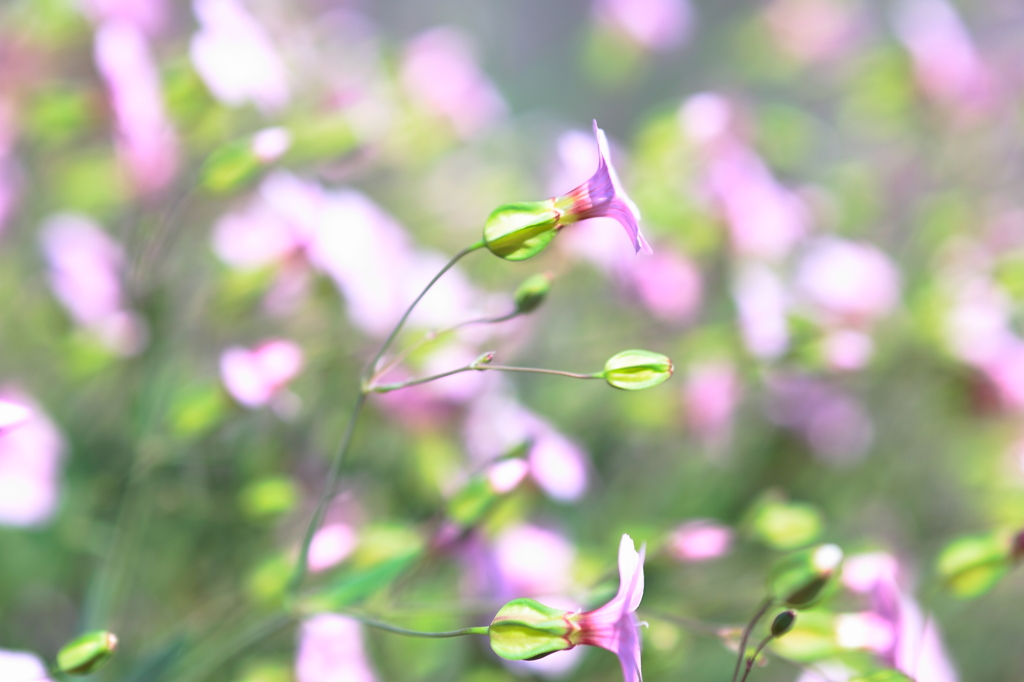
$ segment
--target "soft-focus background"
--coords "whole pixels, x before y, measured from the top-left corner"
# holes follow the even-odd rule
[[[338,496],[312,546],[313,586],[335,589],[327,611],[354,609],[412,628],[443,629],[486,624],[505,599],[530,595],[573,608],[600,605],[615,590],[618,537],[625,531],[648,547],[643,669],[648,680],[724,681],[736,656],[689,618],[717,627],[746,622],[761,598],[767,566],[785,551],[828,540],[852,556],[841,592],[817,612],[814,632],[752,675],[757,680],[840,680],[876,665],[896,665],[925,682],[1020,682],[1024,580],[1015,573],[992,585],[945,588],[936,557],[959,536],[1005,537],[1024,526],[1024,7],[1016,0],[768,0],[520,0],[7,0],[0,16],[0,670],[36,670],[81,629],[110,628],[122,638],[118,658],[96,679],[260,682],[505,681],[537,675],[570,680],[621,680],[613,654],[583,647],[522,666],[502,664],[481,639],[421,641],[363,629],[342,617],[320,614],[244,648],[244,632],[275,613],[365,363],[411,299],[454,252],[478,239],[484,219],[497,204],[565,194],[597,168],[592,119],[607,130],[621,180],[641,209],[654,254],[635,256],[622,229],[605,218],[567,227],[537,259],[513,264],[478,251],[445,277],[413,317],[401,345],[463,320],[508,312],[516,285],[534,272],[555,278],[550,299],[533,315],[444,336],[395,366],[394,380],[454,368],[491,349],[502,363],[593,373],[613,354],[634,346],[671,355],[675,378],[642,393],[550,376],[470,373],[373,399],[359,426]],[[468,480],[484,475],[499,498],[483,515],[459,507]],[[520,462],[495,468],[493,459],[512,453]]]

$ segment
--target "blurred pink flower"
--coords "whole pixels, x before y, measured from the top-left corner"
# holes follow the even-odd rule
[[[286,127],[275,126],[258,130],[252,137],[251,150],[260,162],[267,164],[274,162],[287,152],[290,148],[292,143],[292,135]]]
[[[308,567],[311,572],[318,572],[326,570],[341,563],[352,553],[358,542],[357,533],[346,523],[332,523],[321,527],[314,535],[309,547],[308,560]]]
[[[719,558],[729,553],[734,537],[734,533],[730,527],[712,520],[701,519],[685,523],[677,527],[670,535],[668,546],[669,553],[678,560],[684,562],[699,562]]]
[[[870,417],[860,402],[840,389],[813,378],[793,375],[776,375],[768,379],[770,398],[768,413],[771,420],[780,425],[793,429],[807,441],[814,453],[826,461],[835,464],[846,464],[857,461],[865,455],[873,442],[874,428]]]
[[[17,402],[8,400],[0,399],[0,434],[7,430],[23,424],[32,417],[32,411],[25,406]]]
[[[372,668],[364,646],[362,628],[358,621],[343,616],[328,613],[317,615],[303,622],[300,628],[295,668],[296,682],[375,682],[376,676]]]
[[[588,480],[588,457],[583,449],[560,433],[547,422],[522,406],[511,397],[496,393],[486,394],[471,405],[464,426],[464,438],[468,452],[476,461],[487,461],[495,459],[523,443],[531,443],[528,459],[532,479],[549,497],[562,502],[576,502],[586,491]]]
[[[284,340],[269,340],[250,350],[240,347],[229,347],[222,355],[220,361],[221,378],[228,392],[241,404],[249,408],[258,408],[271,402],[282,390],[302,370],[303,358],[301,348],[292,342]]]
[[[613,652],[619,657],[625,682],[642,682],[639,628],[639,623],[634,613],[640,604],[644,589],[643,565],[645,552],[645,545],[637,552],[631,538],[624,534],[620,543],[618,560],[620,580],[619,591],[613,599],[601,607],[593,611],[568,615],[565,619],[579,628],[568,636],[573,645],[581,644],[601,647]]]
[[[59,496],[60,465],[65,447],[63,439],[56,427],[31,401],[7,390],[1,404],[6,405],[9,416],[16,417],[13,424],[0,430],[0,525],[19,526],[35,526],[48,522],[55,512]],[[15,414],[19,407],[28,412],[28,416]]]
[[[827,321],[835,324],[866,325],[887,315],[898,305],[900,293],[900,275],[892,261],[880,250],[868,244],[854,242],[834,237],[822,237],[812,242],[802,256],[796,270],[796,285],[799,293],[825,317]]]
[[[13,651],[0,649],[0,678],[5,682],[51,682],[46,666],[42,659],[33,653],[22,651]]]
[[[147,335],[145,323],[125,306],[120,278],[124,257],[121,247],[95,223],[89,219],[75,214],[58,214],[47,219],[43,224],[40,238],[43,251],[49,266],[49,280],[52,291],[77,324],[93,331],[110,350],[125,355],[135,354],[145,346]]]
[[[890,650],[896,640],[896,634],[891,623],[874,612],[867,611],[858,613],[845,613],[837,616],[835,625],[836,641],[839,646],[845,649],[864,650],[880,653]]]
[[[491,489],[496,493],[505,494],[514,490],[529,473],[529,465],[522,459],[517,457],[501,460],[487,468],[486,473]]]
[[[177,168],[177,145],[175,132],[164,110],[160,78],[145,37],[139,27],[124,21],[112,21],[97,28],[95,39],[95,58],[98,69],[106,82],[117,124],[117,147],[119,155],[137,189],[143,193],[153,192],[166,186],[172,179]]]
[[[690,320],[698,311],[702,295],[701,273],[693,263],[682,255],[666,248],[661,248],[640,266],[626,272],[642,303],[655,316],[669,322],[682,323]]]
[[[840,329],[828,333],[823,342],[823,349],[826,362],[832,369],[843,371],[851,371],[861,369],[867,365],[874,352],[874,342],[869,335],[859,331]]]
[[[166,0],[77,0],[83,11],[94,23],[99,24],[110,22],[122,22],[133,26],[148,35],[153,35],[158,33],[165,27],[168,13]]]
[[[406,47],[401,68],[402,83],[413,99],[422,106],[436,114],[448,119],[460,137],[469,138],[486,128],[505,115],[506,106],[497,89],[478,67],[467,37],[457,29],[450,27],[437,27],[417,36]]]
[[[559,594],[568,590],[572,586],[571,576],[576,554],[575,547],[562,534],[529,524],[522,524],[504,530],[495,539],[493,553],[500,580],[500,588],[495,596],[499,599],[518,597],[542,597]]]
[[[597,19],[622,31],[634,41],[645,48],[653,50],[666,51],[679,47],[687,40],[691,33],[694,20],[694,10],[689,0],[595,0],[593,11]]]
[[[238,106],[250,101],[266,113],[280,109],[289,103],[290,97],[286,68],[265,30],[248,11],[240,0],[193,0],[193,8],[201,28],[191,41],[190,54],[194,67],[214,96],[222,102],[231,106]]]
[[[772,36],[779,48],[801,62],[810,64],[843,56],[852,45],[856,32],[854,5],[846,0],[776,0],[767,7],[765,18]]]
[[[952,6],[944,0],[905,0],[897,8],[894,17],[896,34],[912,56],[918,81],[925,92],[936,99],[957,107],[972,109],[984,109],[992,104],[996,95],[996,83],[991,71],[981,58],[966,28]]]
[[[733,295],[739,316],[740,329],[745,346],[753,356],[763,359],[772,359],[781,355],[789,345],[789,334],[787,316],[787,297],[780,278],[769,266],[759,263],[751,262],[742,265],[733,287]]]
[[[703,441],[710,446],[721,446],[728,442],[731,435],[733,416],[742,394],[742,385],[732,365],[725,363],[709,363],[692,367],[689,371],[683,390],[683,401],[687,426]]]

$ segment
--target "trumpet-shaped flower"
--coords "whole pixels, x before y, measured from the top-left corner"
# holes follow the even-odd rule
[[[611,217],[621,224],[632,242],[635,252],[651,253],[650,248],[639,229],[640,211],[625,192],[611,163],[607,137],[594,120],[593,127],[598,146],[598,169],[590,179],[564,195],[537,202],[525,202],[506,204],[497,208],[487,219],[484,230],[484,240],[488,249],[497,256],[513,261],[524,260],[537,254],[547,246],[561,227],[590,218]]]
[[[635,612],[642,598],[644,585],[643,564],[645,549],[643,545],[638,553],[631,538],[623,534],[619,549],[620,587],[615,597],[603,606],[588,612],[566,612],[543,605],[531,599],[516,599],[503,606],[488,628],[492,649],[502,657],[511,660],[533,660],[555,652],[571,649],[580,644],[602,647],[619,656],[625,682],[641,682],[640,640]]]

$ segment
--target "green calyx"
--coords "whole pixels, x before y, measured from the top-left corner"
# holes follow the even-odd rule
[[[499,610],[488,629],[491,646],[495,653],[508,660],[534,660],[554,652],[572,648],[571,636],[580,627],[567,619],[569,612],[548,607],[532,599],[520,598],[509,602]]]
[[[66,644],[57,654],[57,667],[62,672],[71,675],[89,675],[97,671],[105,665],[116,651],[118,641],[116,636],[108,631],[90,631]]]
[[[671,359],[664,355],[643,350],[627,350],[617,354],[607,361],[602,375],[608,384],[616,388],[627,390],[640,390],[655,386],[669,379],[672,375],[674,369]]]
[[[537,202],[525,202],[506,204],[495,209],[487,219],[484,228],[484,241],[487,248],[495,255],[510,261],[521,261],[532,257],[544,249],[554,237],[559,226],[560,211],[555,210],[551,200]]]
[[[768,592],[775,601],[797,609],[807,608],[819,602],[834,589],[839,567],[842,560],[842,552],[837,546],[829,544],[819,546],[798,552],[783,558],[772,567],[768,579]]]

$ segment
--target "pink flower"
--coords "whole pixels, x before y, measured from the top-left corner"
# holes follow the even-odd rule
[[[661,319],[670,322],[682,323],[688,321],[698,310],[702,294],[702,288],[700,272],[692,262],[679,253],[665,249],[661,249],[639,267],[630,270],[627,275],[643,304],[652,314]]]
[[[266,405],[281,392],[285,385],[300,372],[303,364],[302,350],[294,343],[284,340],[270,340],[251,350],[240,347],[231,347],[222,354],[220,362],[221,377],[228,392],[241,404],[250,408],[257,408]]]
[[[28,400],[9,393],[0,403],[5,409],[8,425],[0,428],[0,524],[19,527],[34,526],[47,522],[56,511],[59,495],[60,462],[63,456],[64,442],[60,433],[50,420]],[[1,675],[0,679],[8,679]]]
[[[6,682],[51,682],[44,662],[36,655],[29,652],[4,650],[0,648],[0,678]]]
[[[693,8],[688,0],[596,0],[593,10],[597,18],[603,22],[619,29],[637,43],[651,50],[669,50],[680,46],[689,36],[693,22]]]
[[[575,547],[561,534],[531,524],[522,524],[503,531],[496,539],[494,547],[494,559],[500,581],[496,590],[498,598],[523,597],[544,597],[564,592],[571,586],[569,581],[576,554]]]
[[[308,559],[308,567],[311,572],[320,572],[337,565],[344,561],[354,550],[358,542],[356,532],[346,523],[332,523],[322,527],[314,534],[309,548]]]
[[[812,243],[802,257],[797,268],[796,285],[802,295],[832,322],[856,325],[862,325],[879,319],[890,313],[898,303],[900,291],[900,274],[886,254],[871,245],[832,237],[823,237]]]
[[[295,665],[296,682],[375,682],[376,678],[365,650],[361,626],[358,622],[340,615],[326,613],[314,616],[301,625]]]
[[[506,106],[496,88],[479,68],[465,36],[454,28],[440,27],[428,31],[414,38],[406,49],[402,66],[402,81],[408,92],[426,108],[449,119],[460,137],[469,138],[506,114]]]
[[[625,682],[642,682],[640,650],[639,624],[634,613],[639,605],[643,595],[644,583],[643,566],[645,546],[638,553],[631,538],[624,533],[620,543],[618,560],[620,579],[620,585],[617,595],[605,605],[593,611],[568,615],[567,620],[577,629],[569,635],[572,645],[582,644],[601,647],[613,652],[619,657]]]
[[[857,35],[857,18],[851,4],[836,0],[776,0],[767,9],[765,19],[774,40],[780,49],[799,61],[810,64],[842,56],[853,44]]]
[[[731,528],[720,523],[710,520],[694,520],[681,525],[673,531],[669,540],[669,552],[678,560],[684,562],[700,562],[718,558],[727,554],[731,548],[734,534]]]
[[[166,26],[168,11],[166,0],[80,0],[80,4],[84,13],[95,23],[103,23],[113,21],[128,23],[138,28],[148,35],[159,33]]]
[[[600,217],[609,217],[615,219],[625,230],[631,241],[636,252],[651,253],[650,248],[639,229],[640,212],[638,208],[625,192],[611,163],[608,141],[604,131],[599,128],[595,119],[592,123],[598,146],[598,169],[591,178],[565,195],[551,199],[554,209],[559,215],[557,227],[583,220]]]
[[[265,31],[239,0],[194,0],[193,7],[201,28],[191,41],[190,56],[196,70],[214,96],[220,101],[232,106],[252,102],[265,112],[279,109],[288,103],[290,95],[285,67]]]
[[[142,30],[131,23],[119,21],[102,24],[96,32],[95,57],[97,67],[106,82],[117,123],[117,144],[118,152],[137,189],[144,193],[159,190],[169,183],[177,168],[177,145],[175,132],[164,110],[159,74]]]
[[[683,399],[687,425],[701,441],[712,447],[720,447],[726,444],[731,436],[733,415],[742,395],[742,386],[734,367],[726,363],[717,362],[694,366],[689,372],[683,391]]]

